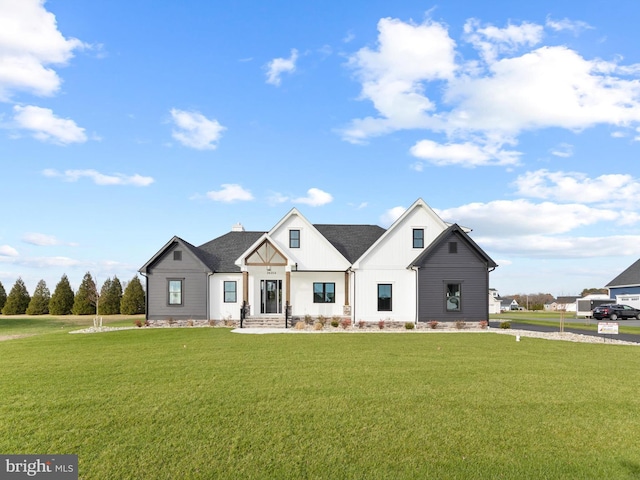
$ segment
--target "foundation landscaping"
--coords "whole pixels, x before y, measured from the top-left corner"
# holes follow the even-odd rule
[[[636,478],[640,469],[639,398],[635,372],[640,368],[637,345],[580,343],[523,337],[517,341],[508,329],[465,328],[408,330],[401,324],[398,335],[369,334],[375,330],[392,333],[390,328],[326,327],[336,334],[315,334],[310,324],[308,334],[270,335],[238,335],[229,328],[147,328],[133,325],[144,317],[105,318],[103,328],[125,328],[96,334],[68,335],[73,330],[98,329],[90,319],[0,317],[0,372],[0,450],[6,454],[78,454],[80,479],[321,478],[602,479]]]

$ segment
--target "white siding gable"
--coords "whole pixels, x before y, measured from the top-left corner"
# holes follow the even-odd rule
[[[418,200],[382,235],[378,241],[354,263],[354,268],[405,268],[430,245],[432,241],[448,227],[423,200]],[[413,248],[413,229],[424,229],[424,248]]]
[[[278,248],[294,263],[298,263],[298,270],[331,271],[345,271],[351,265],[324,236],[294,208],[269,232],[269,236]],[[289,248],[289,230],[300,230],[300,248]]]

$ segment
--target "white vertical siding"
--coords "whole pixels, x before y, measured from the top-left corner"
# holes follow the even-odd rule
[[[323,315],[327,317],[343,314],[343,307],[345,302],[344,287],[345,276],[344,272],[291,272],[291,279],[292,284],[291,295],[292,315],[301,316],[308,314],[312,316]],[[335,283],[335,303],[313,303],[313,282]]]
[[[349,267],[349,263],[314,227],[299,216],[295,214],[288,218],[274,231],[270,233],[270,237],[281,251],[283,251],[293,262],[298,264],[298,270],[334,271],[339,270],[345,271]],[[300,248],[289,248],[289,231],[293,229],[300,230]]]
[[[242,304],[243,292],[243,283],[242,274],[215,274],[210,277],[209,288],[209,297],[210,301],[209,312],[209,318],[215,320],[230,319],[239,320],[240,316],[240,309]],[[224,302],[224,281],[235,281],[237,285],[237,291],[236,302]]]

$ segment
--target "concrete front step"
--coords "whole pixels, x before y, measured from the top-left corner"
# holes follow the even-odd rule
[[[243,322],[243,328],[285,328],[285,317],[278,318],[268,317],[251,317],[249,318],[245,318]]]

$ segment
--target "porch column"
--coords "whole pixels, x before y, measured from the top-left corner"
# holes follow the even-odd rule
[[[248,271],[244,271],[242,272],[243,286],[243,301],[246,305],[248,302],[248,288],[249,282],[248,280],[249,276]]]
[[[350,305],[349,300],[349,273],[348,270],[345,274],[344,286],[345,288],[345,306],[349,306]]]
[[[285,290],[285,301],[287,306],[290,305],[290,292],[291,274],[288,270],[285,273],[285,281],[286,285]]]

